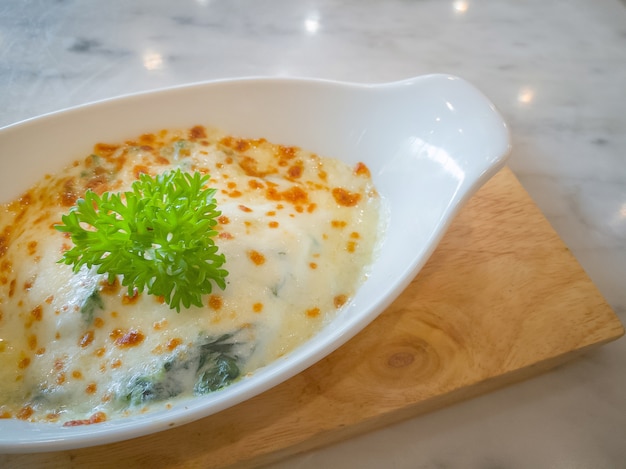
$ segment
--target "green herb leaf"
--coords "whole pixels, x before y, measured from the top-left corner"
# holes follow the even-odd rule
[[[213,284],[224,290],[228,272],[221,268],[225,261],[224,255],[220,253],[212,238],[218,233],[214,230],[219,214],[214,197],[216,191],[205,187],[210,176],[198,173],[190,174],[177,169],[154,177],[144,174],[134,182],[130,191],[122,193],[103,193],[100,197],[90,189],[62,219],[63,224],[56,225],[56,229],[70,234],[74,247],[66,252],[59,262],[71,265],[76,273],[84,266],[90,268],[97,266],[98,274],[106,274],[110,283],[119,275],[122,285],[128,287],[129,294],[144,292],[163,297],[170,307],[180,311],[181,305],[186,308],[192,305],[202,306],[202,295],[212,293]]]

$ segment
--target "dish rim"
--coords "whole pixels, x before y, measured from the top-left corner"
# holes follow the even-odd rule
[[[253,387],[242,384],[249,381],[244,380],[233,384],[223,390],[211,394],[211,412],[206,412],[207,400],[202,397],[188,399],[181,417],[172,424],[171,411],[150,412],[147,416],[117,418],[114,426],[102,424],[70,428],[56,427],[63,436],[28,440],[0,440],[0,451],[11,452],[34,452],[77,448],[114,442],[152,433],[184,424],[223,410],[257,395],[286,380],[310,366],[338,348],[374,320],[406,287],[427,261],[459,209],[475,191],[504,165],[511,148],[510,135],[506,124],[499,113],[486,97],[481,93],[486,103],[501,121],[506,143],[502,147],[501,153],[489,166],[465,191],[432,234],[430,246],[404,271],[399,273],[387,289],[387,293],[372,306],[365,308],[366,313],[356,320],[346,322],[342,330],[336,332],[326,342],[326,350],[314,352],[301,347],[288,355],[290,361],[280,359],[265,368],[265,380]],[[340,87],[347,89],[365,90],[388,89],[414,85],[427,80],[460,80],[470,87],[469,83],[453,75],[431,74],[386,83],[366,84],[317,78],[295,77],[258,77],[224,78],[178,85],[134,93],[122,94],[118,96],[57,110],[23,120],[0,128],[0,144],[6,133],[31,125],[42,125],[51,119],[61,116],[118,104],[123,101],[138,100],[161,94],[223,85],[265,83],[284,84],[293,83]],[[47,426],[55,424],[34,424],[27,422],[17,422],[19,426],[43,425]],[[202,413],[201,417],[194,417],[194,413]]]

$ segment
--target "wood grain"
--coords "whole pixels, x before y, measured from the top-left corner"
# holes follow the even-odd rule
[[[0,456],[0,467],[20,468],[41,467],[108,467],[195,468],[255,467],[309,449],[318,447],[459,401],[542,372],[589,349],[620,337],[624,331],[622,325],[565,245],[561,241],[508,168],[503,170],[484,186],[463,209],[425,267],[393,305],[353,340],[303,373],[261,395],[225,411],[193,423],[134,440],[78,450],[49,453]]]

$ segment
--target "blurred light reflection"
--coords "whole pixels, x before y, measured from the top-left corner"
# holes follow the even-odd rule
[[[531,87],[525,86],[520,89],[517,96],[517,101],[521,104],[529,104],[534,100],[535,96],[535,92]]]
[[[311,14],[305,19],[304,24],[304,28],[307,33],[311,35],[315,34],[319,31],[320,25],[319,15],[315,14]]]
[[[143,64],[145,69],[151,71],[155,70],[159,70],[163,68],[163,58],[160,53],[152,52],[146,52],[143,56]]]
[[[467,11],[469,7],[469,2],[466,0],[455,0],[453,3],[453,9],[458,13],[462,13],[460,14],[467,12]]]

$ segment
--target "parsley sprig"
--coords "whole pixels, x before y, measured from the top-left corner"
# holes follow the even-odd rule
[[[198,173],[190,174],[179,169],[152,177],[143,173],[132,185],[130,191],[119,193],[105,192],[100,196],[89,189],[62,218],[63,224],[56,225],[57,230],[70,234],[74,246],[64,254],[59,262],[74,266],[72,271],[77,272],[84,266],[90,268],[97,266],[98,274],[106,274],[110,283],[119,276],[121,283],[128,288],[129,294],[140,293],[146,290],[149,294],[162,296],[170,307],[180,311],[181,305],[187,308],[192,305],[202,306],[202,296],[211,293],[214,284],[224,290],[228,272],[221,268],[225,261],[224,255],[220,253],[212,238],[218,233],[213,229],[221,212],[217,208],[214,196],[216,191],[205,186],[210,176]]]

